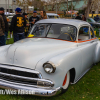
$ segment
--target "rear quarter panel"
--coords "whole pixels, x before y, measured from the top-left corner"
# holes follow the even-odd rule
[[[100,60],[100,41],[98,41],[98,43],[96,47],[95,54],[95,56],[94,63],[98,63]]]

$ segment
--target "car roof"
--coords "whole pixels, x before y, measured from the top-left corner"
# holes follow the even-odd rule
[[[45,13],[48,15],[55,16],[60,16],[58,14],[52,13]]]
[[[80,20],[72,19],[43,19],[45,20],[41,20],[36,23],[46,23],[44,24],[49,23],[51,23],[54,24],[52,23],[56,24],[54,23],[59,24],[65,24],[72,25],[78,28],[79,27],[82,25],[90,25],[88,22]]]

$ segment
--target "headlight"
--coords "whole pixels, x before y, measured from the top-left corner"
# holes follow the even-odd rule
[[[45,71],[45,72],[50,74],[55,72],[56,68],[52,65],[48,63],[45,63],[43,66],[43,67]]]

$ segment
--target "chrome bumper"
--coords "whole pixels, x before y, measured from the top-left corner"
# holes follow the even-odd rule
[[[1,65],[0,63],[0,86],[1,88],[16,90],[18,92],[19,90],[26,91],[33,91],[33,94],[31,95],[44,96],[53,96],[60,93],[62,89],[61,87],[55,88],[53,88],[54,84],[53,82],[49,80],[43,79],[41,73],[39,73],[39,72],[35,70],[29,69],[18,67],[11,65]],[[29,74],[30,75],[31,72],[32,75],[31,76],[26,76]],[[37,77],[34,76],[38,75],[37,76]],[[24,71],[24,75],[23,73]]]
[[[44,96],[54,96],[61,93],[62,88],[60,87],[53,89],[55,88],[38,88],[26,86],[14,84],[8,83],[0,80],[0,87],[5,89],[9,89],[19,91],[17,90],[30,91],[34,91],[34,94],[31,95]]]

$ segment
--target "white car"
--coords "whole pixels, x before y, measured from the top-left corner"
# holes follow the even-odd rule
[[[52,13],[46,13],[48,19],[59,19],[60,18],[58,14]]]
[[[66,92],[70,83],[75,84],[92,66],[100,61],[100,42],[96,36],[95,38],[94,32],[90,24],[84,21],[77,20],[71,19],[44,19],[46,20],[41,20],[36,23],[35,24],[32,28],[30,35],[33,35],[33,38],[29,38],[21,40],[10,45],[0,47],[0,87],[4,88],[8,88],[18,90],[25,90],[34,91],[34,95],[45,96],[53,96],[62,92],[62,93]]]

